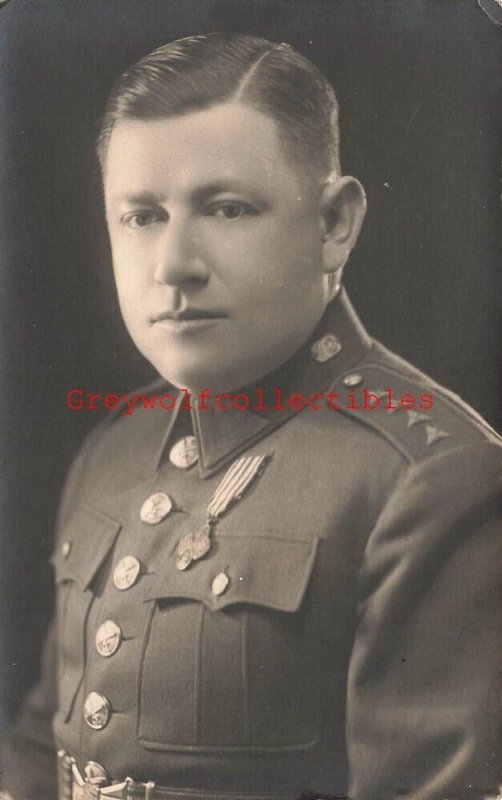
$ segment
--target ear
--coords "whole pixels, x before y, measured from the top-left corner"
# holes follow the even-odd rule
[[[348,259],[349,255],[357,240],[366,211],[366,197],[363,187],[354,177],[344,176],[331,183],[326,183],[322,190],[320,201],[320,223],[322,239],[322,260],[324,272],[329,273],[340,272]]]

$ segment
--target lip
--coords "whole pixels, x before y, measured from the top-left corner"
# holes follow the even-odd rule
[[[173,312],[169,311],[160,313],[151,319],[152,323],[170,331],[179,333],[183,332],[198,331],[212,326],[228,318],[226,315],[219,311],[187,308],[179,312]]]
[[[180,321],[205,320],[210,319],[220,319],[227,316],[221,311],[192,308],[186,308],[181,311],[168,311],[162,312],[152,317],[152,322],[161,322],[167,320],[171,320],[175,322]]]

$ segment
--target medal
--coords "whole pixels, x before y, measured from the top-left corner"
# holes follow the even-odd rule
[[[177,557],[176,566],[181,571],[185,570],[193,561],[201,558],[210,550],[211,544],[210,538],[211,530],[211,523],[207,522],[197,533],[185,535],[180,541],[176,551]]]
[[[176,566],[178,570],[183,571],[187,569],[191,563],[205,556],[211,550],[211,534],[218,521],[233,504],[240,500],[253,481],[261,475],[270,459],[272,454],[261,456],[248,456],[237,459],[231,466],[216,489],[207,507],[207,521],[198,532],[184,535],[176,548]]]
[[[210,534],[211,534],[211,523],[207,522],[200,531],[193,536],[193,559],[196,560],[203,557],[209,550],[211,546]]]
[[[176,566],[179,571],[184,571],[191,564],[193,559],[189,551],[177,555]]]

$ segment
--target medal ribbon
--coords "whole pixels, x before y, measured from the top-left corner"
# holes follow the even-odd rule
[[[230,467],[215,491],[208,505],[207,512],[208,520],[214,521],[220,518],[232,504],[241,499],[245,491],[262,472],[271,456],[267,455],[258,455],[238,458]]]
[[[199,532],[185,535],[179,543],[176,551],[177,557],[176,565],[179,570],[184,570],[195,560],[202,558],[211,549],[211,542],[210,537],[214,526],[232,504],[240,500],[253,481],[260,476],[273,454],[246,456],[238,459],[232,464],[217,487],[209,502],[207,509],[207,522]]]

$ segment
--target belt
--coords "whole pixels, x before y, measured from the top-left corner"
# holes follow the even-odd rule
[[[292,800],[291,796],[277,795],[254,795],[213,791],[205,791],[180,788],[170,788],[159,786],[154,781],[137,782],[129,777],[120,782],[113,782],[100,778],[84,778],[78,769],[75,758],[60,749],[58,756],[59,800]]]

